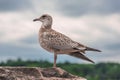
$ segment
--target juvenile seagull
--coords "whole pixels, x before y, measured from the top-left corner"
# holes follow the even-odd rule
[[[38,18],[33,20],[34,21],[41,21],[42,23],[41,27],[39,31],[39,42],[41,46],[41,47],[50,52],[54,53],[54,63],[53,67],[56,67],[56,64],[57,54],[68,54],[68,55],[83,59],[84,60],[90,61],[90,62],[94,63],[94,62],[82,54],[85,54],[85,51],[94,51],[101,52],[100,50],[88,47],[75,41],[74,41],[65,35],[56,31],[52,29],[52,21],[53,21],[51,16],[47,14],[43,14],[42,16]]]

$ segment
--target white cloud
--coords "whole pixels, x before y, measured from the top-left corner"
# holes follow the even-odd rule
[[[85,15],[81,17],[75,18],[66,17],[62,15],[54,14],[53,12],[53,18],[54,22],[53,23],[53,27],[54,29],[67,35],[74,40],[81,42],[88,42],[86,43],[93,42],[90,44],[98,43],[96,44],[100,44],[101,40],[105,42],[109,42],[108,39],[115,41],[118,39],[118,35],[120,35],[120,28],[119,30],[120,23],[119,25],[120,14],[115,14],[106,16],[96,15]],[[39,22],[36,23],[32,22],[33,17],[29,17],[28,13],[24,14],[20,13],[10,13],[2,14],[1,12],[0,17],[1,24],[0,29],[1,27],[0,32],[0,42],[12,42],[16,41],[16,42],[20,40],[30,36],[36,34],[36,37],[37,36],[41,23]],[[33,16],[35,15],[31,14],[29,15]]]
[[[35,34],[35,28],[33,22],[32,24],[32,20],[25,19],[27,18],[25,16],[27,15],[16,13],[4,13],[2,14],[1,12],[0,17],[0,22],[1,20],[0,29],[0,34],[1,32],[0,39],[1,37],[0,41],[3,42],[13,42],[22,38],[24,38],[33,34]]]
[[[114,14],[112,15],[107,16],[97,15],[87,15],[77,18],[70,18],[63,16],[57,15],[59,16],[54,16],[57,18],[54,18],[54,24],[53,28],[55,28],[57,30],[69,35],[72,39],[73,38],[77,40],[81,40],[79,39],[87,41],[88,40],[95,40],[93,41],[99,40],[97,41],[104,39],[102,40],[106,39],[106,37],[109,39],[113,38],[116,39],[119,37],[115,36],[120,34],[120,28],[119,30],[120,23],[119,25],[120,14]]]

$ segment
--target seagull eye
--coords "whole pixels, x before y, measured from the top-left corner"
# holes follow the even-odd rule
[[[46,15],[42,16],[44,18],[47,16],[44,16]]]

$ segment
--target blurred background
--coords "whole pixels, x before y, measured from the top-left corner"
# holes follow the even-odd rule
[[[88,52],[86,55],[97,63],[102,62],[113,62],[120,63],[120,39],[119,41],[120,33],[120,0],[51,0],[0,0],[0,62],[5,61],[9,59],[15,60],[19,58],[23,60],[46,60],[52,62],[53,62],[53,54],[46,51],[39,46],[38,37],[38,32],[41,25],[41,23],[39,22],[33,22],[33,19],[39,17],[43,14],[50,14],[53,18],[53,28],[58,31],[68,36],[74,40],[91,47],[96,48],[102,50],[102,52],[101,53],[93,52]],[[65,55],[59,55],[58,58],[57,62],[63,62],[68,61],[74,63],[90,63],[79,59]]]
[[[120,39],[119,41],[120,35],[120,0],[0,0],[0,66],[27,66],[31,67],[35,66],[40,67],[52,67],[53,59],[53,54],[46,51],[39,46],[38,37],[38,32],[41,25],[41,23],[39,22],[33,22],[33,19],[40,17],[43,14],[48,14],[52,16],[53,18],[53,28],[58,31],[68,36],[72,39],[88,46],[99,49],[103,52],[99,53],[95,52],[87,52],[86,56],[93,60],[97,64],[91,64],[88,62],[72,57],[65,55],[59,55],[57,61],[57,66],[62,68],[73,74],[87,78],[89,80],[120,80]]]

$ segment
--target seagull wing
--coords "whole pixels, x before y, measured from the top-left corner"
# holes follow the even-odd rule
[[[47,37],[49,37],[49,43],[50,41],[49,46],[50,44],[51,48],[61,50],[72,49],[78,46],[79,44],[76,42],[75,42],[68,37],[61,33],[57,32],[53,30],[53,31],[48,32]]]
[[[71,53],[68,55],[72,56],[83,59],[84,60],[94,63],[94,61],[93,61],[81,53],[79,52],[73,52],[75,53]]]
[[[48,31],[46,35],[47,39],[49,43],[49,46],[53,49],[60,50],[64,51],[62,50],[68,50],[72,52],[73,51],[74,53],[74,49],[75,50],[79,51],[78,50],[84,53],[86,51],[96,51],[100,52],[101,51],[93,48],[91,48],[86,46],[79,43],[75,41],[74,41],[65,35],[61,33],[57,32],[56,31],[51,29],[53,31]]]

